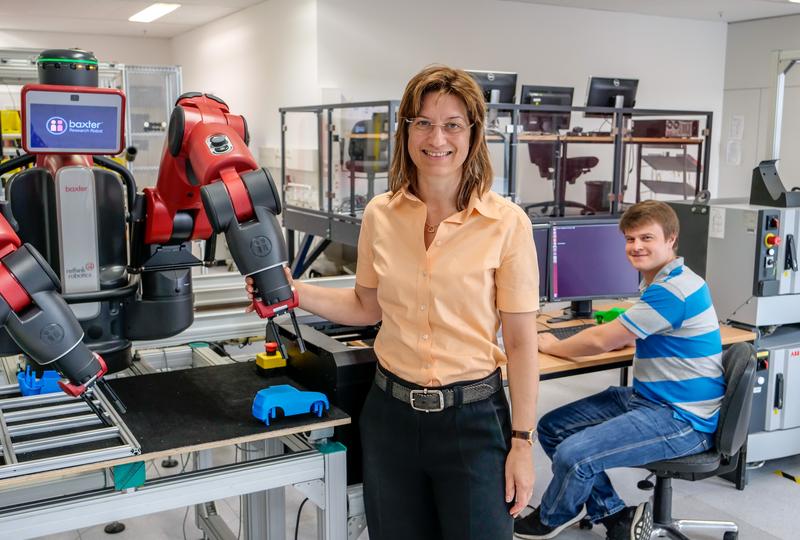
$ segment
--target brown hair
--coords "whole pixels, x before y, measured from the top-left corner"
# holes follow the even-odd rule
[[[426,95],[433,92],[458,96],[465,105],[469,123],[473,125],[471,129],[469,153],[463,165],[463,171],[456,202],[457,210],[465,209],[473,192],[477,192],[480,197],[490,189],[493,175],[487,147],[484,136],[484,123],[486,108],[482,91],[474,79],[465,71],[441,65],[432,65],[425,68],[410,80],[406,87],[397,113],[398,123],[390,172],[390,182],[389,186],[393,198],[404,188],[415,195],[419,195],[417,170],[410,156],[407,146],[408,136],[408,125],[405,118],[415,118],[419,113]]]
[[[678,243],[677,239],[680,231],[679,222],[677,215],[671,206],[663,202],[654,200],[647,200],[635,204],[626,210],[620,220],[619,227],[623,233],[647,224],[654,223],[660,226],[664,234],[665,239],[675,238],[673,249],[677,254]]]

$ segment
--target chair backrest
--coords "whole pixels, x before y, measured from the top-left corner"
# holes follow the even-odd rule
[[[575,183],[578,177],[595,167],[599,162],[599,158],[592,156],[581,156],[579,157],[575,157],[567,158],[566,163],[565,179],[568,183],[573,184]]]
[[[531,163],[536,165],[539,169],[539,173],[542,178],[552,179],[555,166],[555,153],[558,142],[537,142],[528,144],[529,156]]]
[[[756,356],[754,347],[749,343],[739,343],[733,345],[723,353],[722,360],[726,383],[726,391],[722,401],[719,422],[716,434],[716,449],[725,456],[731,456],[737,453],[746,440],[752,407],[752,400],[754,384],[756,373]]]

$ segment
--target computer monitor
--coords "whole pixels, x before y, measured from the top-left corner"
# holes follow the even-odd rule
[[[570,87],[523,85],[521,91],[520,105],[551,105],[572,106],[574,88]],[[570,123],[570,113],[552,112],[545,112],[537,113],[524,110],[521,114],[521,121],[524,131],[546,133],[558,133],[558,130],[568,130]]]
[[[550,228],[549,224],[533,225],[533,236],[537,257],[539,277],[539,297],[540,301],[544,302],[549,300],[548,289],[548,278],[549,262],[548,253],[550,241]]]
[[[515,104],[517,73],[506,72],[473,70],[465,70],[470,75],[477,81],[483,92],[486,103],[502,103]]]
[[[622,107],[627,108],[631,108],[635,107],[635,101],[638,84],[638,79],[628,79],[595,77],[591,77],[589,81],[586,100],[586,107],[616,107],[617,96],[622,96]],[[610,116],[610,113],[598,113],[586,112],[584,116],[591,117],[603,117]]]
[[[640,275],[632,266],[625,255],[625,239],[616,220],[599,220],[585,219],[580,221],[553,223],[551,230],[550,300],[554,302],[571,300],[571,306],[559,320],[566,320],[574,318],[590,318],[592,314],[592,299],[638,296],[639,292]]]

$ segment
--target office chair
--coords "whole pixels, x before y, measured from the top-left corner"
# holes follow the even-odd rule
[[[673,519],[672,514],[672,494],[671,479],[675,478],[693,481],[728,473],[737,467],[743,445],[746,441],[752,406],[753,389],[756,372],[756,351],[750,343],[739,343],[732,346],[723,353],[722,359],[726,384],[726,391],[722,401],[714,448],[705,452],[679,458],[650,463],[639,467],[651,471],[656,477],[653,505],[653,538],[664,536],[681,540],[689,540],[683,531],[687,529],[723,530],[723,540],[735,540],[738,536],[738,526],[733,522]]]
[[[574,184],[581,175],[587,173],[599,163],[599,159],[593,156],[571,157],[564,159],[556,157],[555,151],[559,142],[552,143],[548,142],[540,143],[528,143],[530,161],[538,167],[540,176],[551,180],[555,180],[554,187],[558,194],[558,199],[564,207],[581,208],[581,214],[595,214],[598,210],[579,202],[566,200],[566,190],[567,184]],[[555,200],[522,205],[527,213],[534,208],[541,207],[545,214],[551,205],[557,211]],[[558,159],[561,159],[561,165],[562,169],[558,179],[555,173]]]

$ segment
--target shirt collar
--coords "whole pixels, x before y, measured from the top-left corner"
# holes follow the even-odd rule
[[[495,203],[489,201],[490,197],[488,193],[478,197],[477,193],[473,193],[466,208],[462,211],[456,213],[444,220],[444,221],[462,224],[468,215],[469,217],[475,211],[486,217],[496,220],[500,218],[497,206]],[[423,204],[421,200],[403,187],[397,195],[392,197],[388,205],[390,207],[400,203],[400,201],[405,201],[417,204]]]
[[[661,268],[654,278],[652,282],[659,282],[664,280],[675,270],[683,266],[684,265],[684,261],[683,257],[677,257],[671,261]]]

